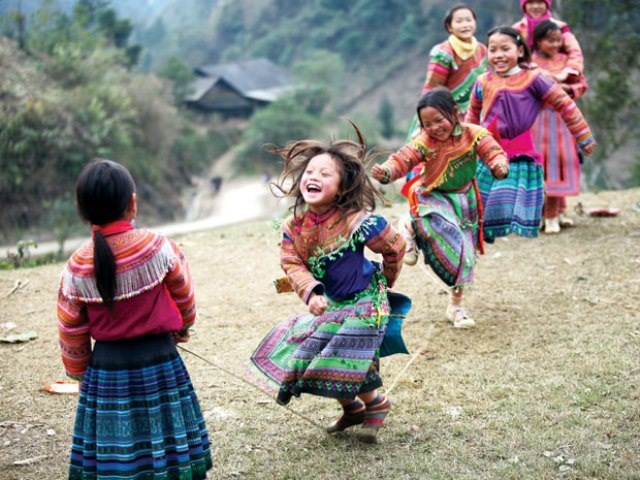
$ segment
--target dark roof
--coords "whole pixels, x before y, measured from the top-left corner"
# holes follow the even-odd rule
[[[234,63],[213,65],[206,65],[198,68],[194,71],[202,77],[222,79],[243,96],[259,100],[274,101],[279,93],[291,88],[291,79],[288,71],[263,58]]]

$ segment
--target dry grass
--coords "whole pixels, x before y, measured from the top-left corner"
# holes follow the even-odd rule
[[[207,418],[216,464],[209,478],[220,479],[467,479],[640,479],[640,330],[638,310],[640,303],[640,214],[637,210],[640,190],[581,195],[585,207],[617,206],[623,210],[618,218],[577,217],[577,226],[557,236],[529,240],[511,237],[491,245],[478,266],[476,286],[468,292],[467,306],[479,324],[474,331],[455,331],[442,321],[447,293],[427,270],[418,266],[404,270],[396,289],[412,296],[415,306],[405,324],[404,336],[414,355],[383,358],[382,373],[395,406],[384,427],[379,445],[365,446],[349,435],[329,437],[313,424],[328,424],[339,413],[336,403],[304,395],[290,405],[310,422],[287,411],[245,383],[243,364],[269,327],[304,307],[293,295],[276,295],[270,281],[279,275],[277,237],[269,222],[258,222],[187,235],[178,239],[192,265],[200,311],[196,336],[185,346],[231,372],[233,376],[187,353],[183,353]],[[34,269],[0,273],[0,322],[14,321],[22,329],[37,329],[40,338],[25,344],[0,345],[0,479],[65,479],[76,398],[44,394],[42,387],[47,382],[64,378],[56,340],[55,290],[60,264]],[[382,213],[396,220],[404,207],[397,206]],[[30,282],[7,297],[16,279]],[[32,458],[33,464],[20,466],[14,462]]]

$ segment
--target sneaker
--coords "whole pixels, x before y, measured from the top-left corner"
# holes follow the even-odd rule
[[[463,307],[456,305],[449,304],[446,311],[446,318],[452,323],[454,328],[465,329],[473,328],[475,325],[475,321],[469,317]]]
[[[566,215],[563,211],[559,215],[559,223],[560,227],[566,228],[567,227],[573,227],[574,225],[574,220]]]
[[[559,217],[554,217],[552,218],[545,218],[544,223],[545,221],[545,225],[544,232],[546,234],[557,234],[560,232],[560,228]]]
[[[406,242],[406,246],[405,255],[402,261],[407,265],[411,266],[416,265],[419,256],[417,248],[415,241],[415,235],[412,235],[405,226],[403,221],[400,226],[400,232]]]
[[[418,260],[419,256],[417,249],[414,245],[410,250],[408,245],[404,256],[403,261],[406,265],[412,266],[416,265]]]

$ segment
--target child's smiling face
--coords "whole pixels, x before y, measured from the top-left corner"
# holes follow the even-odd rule
[[[550,57],[555,56],[560,50],[562,43],[562,38],[560,30],[552,30],[547,33],[545,37],[537,41],[536,45],[539,50],[543,53]]]
[[[461,40],[470,42],[476,30],[476,21],[471,11],[464,8],[454,11],[449,28],[450,32]]]
[[[524,9],[527,14],[534,18],[538,18],[546,12],[548,8],[546,2],[542,0],[530,0],[524,5]]]
[[[420,109],[419,113],[421,125],[429,137],[439,141],[446,141],[450,136],[455,126],[450,119],[439,110],[431,106]]]
[[[487,48],[488,52],[487,56],[488,61],[498,75],[504,75],[518,64],[518,59],[524,55],[523,47],[516,44],[514,38],[509,35],[499,33],[489,36]]]
[[[300,190],[304,200],[311,211],[317,214],[322,214],[329,210],[334,204],[335,200],[339,193],[342,176],[340,166],[336,160],[326,152],[312,157],[307,166],[300,179]]]

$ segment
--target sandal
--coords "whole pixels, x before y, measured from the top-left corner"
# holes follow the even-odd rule
[[[467,329],[475,327],[475,321],[469,317],[463,307],[455,305],[448,305],[446,312],[446,318],[452,323],[454,328]]]

